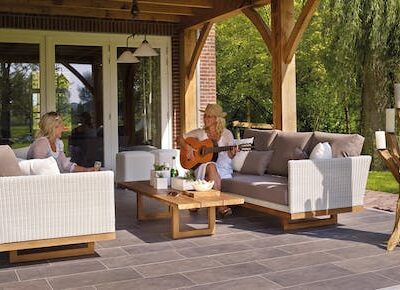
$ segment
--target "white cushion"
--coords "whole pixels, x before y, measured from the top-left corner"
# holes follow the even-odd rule
[[[239,151],[232,160],[232,166],[234,171],[236,171],[240,172],[242,167],[249,152],[250,151]],[[253,144],[254,138],[255,137],[250,137],[252,138],[240,139],[235,139],[234,141],[235,145],[248,144]]]
[[[309,159],[331,159],[332,157],[332,150],[330,144],[327,142],[323,142],[325,143],[319,143],[315,146],[310,155]]]
[[[53,175],[60,174],[60,171],[57,164],[56,160],[52,157],[49,157],[45,159],[37,159],[23,160],[18,163],[21,170],[24,175]]]

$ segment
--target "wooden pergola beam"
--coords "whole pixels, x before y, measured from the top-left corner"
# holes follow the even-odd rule
[[[190,62],[187,70],[188,74],[188,78],[191,79],[193,76],[200,56],[203,48],[213,24],[214,23],[208,22],[204,24],[199,37],[197,40],[196,45],[192,54],[191,60]]]
[[[284,55],[284,59],[285,63],[289,63],[293,57],[303,35],[312,17],[320,2],[320,0],[308,0],[303,8],[299,17],[290,35],[285,47]]]
[[[202,8],[213,8],[214,1],[212,0],[137,0],[138,4],[154,4],[168,6],[173,6],[177,7],[181,6],[185,7]]]
[[[195,17],[185,18],[183,21],[183,29],[197,29],[201,27],[204,23],[209,22],[215,23],[222,20],[229,18],[241,13],[242,10],[249,7],[260,6],[270,3],[270,0],[252,0],[248,1],[236,0],[226,1],[214,0],[213,9],[208,9],[204,11],[201,10],[197,12]]]
[[[67,9],[62,7],[53,7],[51,8],[38,6],[28,5],[30,6],[25,5],[15,4],[11,1],[5,0],[10,3],[6,5],[0,5],[0,12],[13,13],[35,14],[44,15],[74,16],[81,17],[88,17],[110,19],[133,20],[130,10],[122,11],[124,10],[106,10],[89,8],[71,7]],[[158,21],[178,23],[181,21],[181,17],[176,15],[156,14],[151,14],[141,13],[135,17],[134,20],[151,21]]]
[[[262,18],[259,14],[253,7],[248,7],[250,8],[243,9],[242,11],[245,16],[251,21],[259,32],[270,53],[272,54],[274,46],[274,42],[273,42],[271,29],[269,27]]]

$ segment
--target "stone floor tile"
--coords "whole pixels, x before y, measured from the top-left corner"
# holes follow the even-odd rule
[[[58,276],[68,275],[73,274],[87,272],[97,271],[106,269],[104,265],[97,261],[83,261],[81,262],[69,263],[65,263],[60,265],[56,264],[41,266],[39,266],[17,270],[17,274],[21,280],[28,280]]]
[[[386,253],[386,249],[375,245],[361,244],[362,245],[358,245],[350,247],[326,251],[326,253],[340,257],[344,259],[348,259],[365,257],[370,256],[385,254]]]
[[[393,280],[398,281],[400,282],[400,265],[399,267],[395,267],[382,270],[374,272],[375,273],[384,276]]]
[[[25,290],[29,289],[30,290],[45,290],[47,289],[52,290],[51,286],[50,286],[46,280],[42,279],[38,280],[36,280],[19,282],[0,284],[0,289],[3,290],[19,290],[17,289]]]
[[[362,273],[366,272],[375,271],[387,268],[395,267],[396,266],[400,266],[400,252],[396,252],[392,253],[385,253],[385,254],[368,257],[359,258],[355,259],[351,259],[342,261],[334,262],[334,264],[345,269],[358,273]]]
[[[96,250],[96,252],[99,256],[99,258],[105,258],[116,257],[125,256],[129,254],[121,248],[117,247],[113,247],[115,248],[101,248]]]
[[[312,252],[316,252],[326,250],[342,248],[348,247],[356,244],[358,242],[352,241],[340,240],[320,239],[320,240],[297,244],[281,246],[277,248],[288,252],[294,254],[307,253]]]
[[[53,278],[48,279],[51,285],[55,289],[62,289],[75,288],[106,283],[128,280],[140,278],[142,277],[134,270],[130,268],[122,268],[118,269],[111,270],[86,273],[77,274],[59,277]]]
[[[258,237],[255,236],[251,233],[247,232],[245,233],[241,232],[241,233],[226,234],[216,235],[208,237],[196,239],[193,240],[193,244],[194,243],[199,246],[206,246],[219,244],[237,242],[254,240]]]
[[[262,248],[258,249],[251,250],[225,254],[220,255],[216,255],[212,257],[214,260],[226,265],[232,264],[243,263],[247,262],[263,260],[271,258],[279,257],[283,257],[291,254],[288,253],[275,248]]]
[[[249,277],[240,279],[236,279],[228,281],[209,284],[200,285],[189,288],[191,290],[207,290],[211,289],[216,290],[244,290],[242,289],[260,290],[277,289],[282,287],[262,277],[258,276]]]
[[[397,282],[387,278],[371,273],[364,274],[352,275],[346,277],[342,277],[335,279],[328,280],[302,285],[297,286],[289,288],[285,288],[285,290],[343,290],[373,290],[381,288],[386,287],[392,286],[397,284]]]
[[[134,289],[147,290],[158,290],[178,288],[189,286],[194,284],[191,281],[182,275],[178,274],[173,275],[163,276],[159,277],[145,278],[133,280],[121,282],[106,284],[95,286],[99,290],[116,290],[114,289],[123,290],[130,290]]]
[[[184,259],[185,258],[174,250],[171,251],[165,251],[139,255],[131,256],[132,255],[127,256],[112,258],[101,260],[105,265],[110,268],[117,268],[129,266],[141,265],[160,262],[178,260]]]
[[[332,264],[324,264],[320,265],[295,269],[284,271],[269,273],[262,276],[276,283],[285,287],[292,286],[299,284],[308,283],[316,281],[330,279],[334,278],[348,275],[353,274],[352,272],[336,266]]]
[[[13,271],[4,271],[0,272],[0,284],[3,283],[7,283],[11,282],[18,281],[18,279],[16,275],[15,271],[11,270]]]
[[[230,280],[236,278],[251,276],[262,274],[271,271],[266,267],[254,262],[238,264],[215,268],[195,271],[190,272],[183,274],[188,278],[198,284],[217,282],[226,280]]]
[[[228,253],[241,251],[250,249],[250,246],[247,245],[247,243],[230,243],[228,244],[222,244],[200,247],[193,248],[187,249],[177,250],[178,253],[184,256],[189,258],[192,257],[196,257],[213,255],[223,253]]]
[[[247,242],[246,244],[254,248],[261,248],[274,247],[278,246],[295,244],[304,242],[308,242],[312,239],[304,235],[288,234],[282,234],[280,235],[279,235],[262,239],[259,239],[252,241]]]
[[[207,257],[202,257],[198,258],[187,259],[176,261],[169,261],[160,263],[156,263],[148,265],[137,266],[133,268],[138,271],[141,275],[145,277],[166,275],[170,274],[186,272],[196,270],[210,268],[221,266],[222,264]]]
[[[340,260],[340,258],[332,255],[327,254],[323,252],[316,253],[307,253],[303,254],[286,256],[277,258],[274,258],[266,260],[259,261],[257,262],[266,266],[273,271],[278,271],[287,270],[291,269],[298,268],[320,264],[328,263]]]

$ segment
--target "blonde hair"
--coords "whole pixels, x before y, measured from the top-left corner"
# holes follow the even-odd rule
[[[226,126],[226,122],[224,117],[213,116],[216,117],[216,131],[218,138],[218,140],[221,136]],[[202,128],[207,131],[208,131],[208,128],[204,127]]]
[[[50,139],[56,138],[55,137],[55,128],[63,124],[62,117],[59,113],[55,112],[48,112],[41,117],[39,124],[39,130],[36,135],[36,138],[42,137],[46,137]]]

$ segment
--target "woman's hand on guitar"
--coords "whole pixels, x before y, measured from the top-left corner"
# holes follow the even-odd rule
[[[187,153],[186,156],[187,160],[192,160],[194,157],[194,148],[188,144],[186,146]]]
[[[237,146],[232,146],[230,150],[228,152],[229,157],[232,159],[233,159],[238,151],[240,151],[239,146],[235,145]]]

